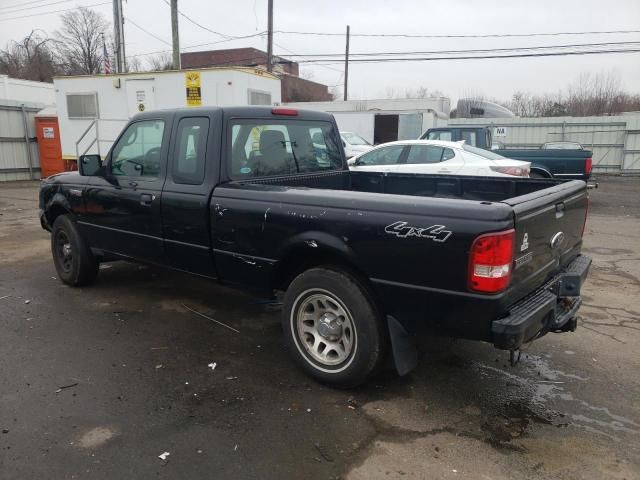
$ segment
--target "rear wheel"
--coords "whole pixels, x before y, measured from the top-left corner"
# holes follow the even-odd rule
[[[90,283],[96,278],[98,271],[98,262],[92,253],[88,245],[84,239],[80,234],[74,222],[66,215],[61,215],[55,221],[53,225],[51,239],[51,249],[55,267],[59,277],[64,283],[73,286],[82,286]]]
[[[364,382],[382,362],[385,338],[382,317],[369,291],[357,278],[346,272],[335,268],[326,267],[307,270],[294,279],[285,295],[282,321],[286,343],[293,356],[307,373],[321,382],[344,388],[352,387]]]

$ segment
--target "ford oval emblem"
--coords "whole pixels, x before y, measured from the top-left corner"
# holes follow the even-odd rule
[[[565,236],[563,232],[557,232],[551,239],[550,241],[550,245],[553,250],[562,246],[565,240]]]

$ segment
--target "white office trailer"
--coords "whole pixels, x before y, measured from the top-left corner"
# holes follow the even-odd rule
[[[301,102],[287,103],[286,106],[297,108],[327,112],[333,114],[340,130],[356,133],[371,143],[384,143],[390,141],[416,139],[427,129],[447,125],[450,109],[450,100],[445,97],[429,97],[418,99],[398,99],[356,100],[325,102]]]
[[[55,96],[53,84],[48,83],[17,79],[0,74],[0,181],[23,180],[39,178],[39,154],[34,122],[34,117],[39,110],[55,103]]]
[[[74,159],[85,153],[98,153],[104,157],[125,124],[136,114],[159,109],[206,106],[270,105],[281,103],[280,79],[261,69],[254,68],[234,67],[230,68],[211,68],[177,71],[148,72],[102,75],[55,77],[54,82],[63,159]]]

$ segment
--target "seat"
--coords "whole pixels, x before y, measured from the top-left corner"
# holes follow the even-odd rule
[[[292,167],[292,157],[286,150],[286,140],[283,132],[276,130],[265,130],[261,132],[259,140],[259,153],[252,152],[248,160],[249,165],[254,175],[268,175],[287,174],[294,170]]]

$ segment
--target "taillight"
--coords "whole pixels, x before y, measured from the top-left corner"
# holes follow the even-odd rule
[[[490,233],[481,235],[474,240],[470,252],[469,275],[469,288],[475,291],[489,293],[496,293],[505,289],[510,282],[514,251],[514,241],[515,231],[511,229],[506,231]]]
[[[592,171],[593,164],[592,157],[588,157],[585,161],[585,171],[586,175],[590,175]]]
[[[298,111],[297,109],[289,108],[275,107],[277,108],[272,108],[272,114],[279,115],[293,116],[297,116],[298,115]]]
[[[489,166],[492,171],[508,175],[523,177],[528,177],[530,172],[529,167],[513,167],[493,166]]]

